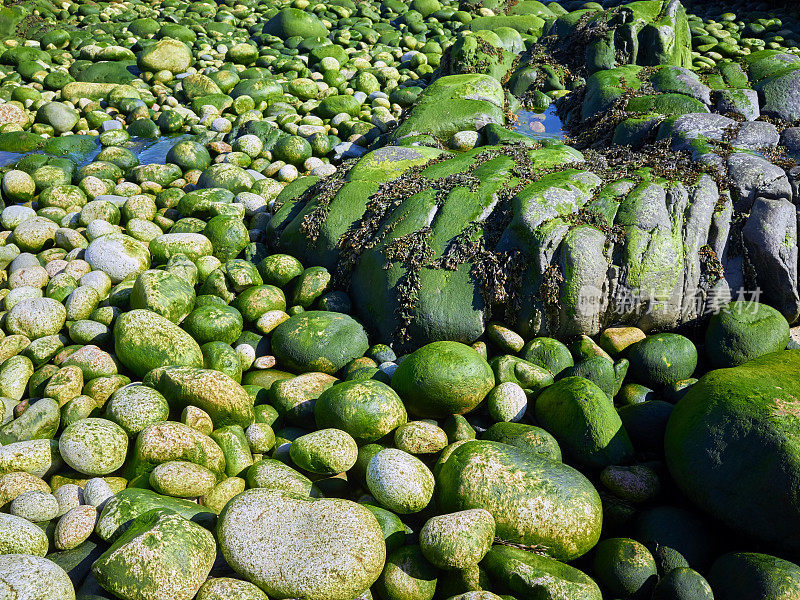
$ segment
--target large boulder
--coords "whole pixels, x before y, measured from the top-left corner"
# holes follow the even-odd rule
[[[215,370],[176,366],[167,366],[155,369],[146,375],[144,383],[162,393],[172,406],[181,409],[187,406],[195,406],[205,411],[212,419],[216,428],[232,425],[249,426],[253,421],[253,400],[240,384],[225,373]]]
[[[750,361],[740,366],[710,372],[691,388],[675,407],[668,422],[665,437],[665,452],[668,467],[677,484],[693,502],[730,527],[764,541],[795,551],[800,548],[800,501],[794,493],[800,473],[800,386],[796,375],[800,366],[800,350],[785,350]]]
[[[737,366],[755,358],[785,349],[790,339],[790,330],[788,322],[777,310],[769,306],[752,302],[738,302],[731,303],[711,317],[705,336],[705,347],[708,358],[713,366],[720,368]]]
[[[16,600],[75,600],[75,591],[72,583],[66,572],[58,565],[52,561],[41,557],[24,554],[5,554],[0,557],[0,596]]]
[[[572,560],[588,552],[599,540],[602,518],[602,508],[598,492],[582,474],[566,465],[502,443],[487,441],[468,441],[457,447],[438,466],[438,505],[441,511],[451,512],[475,508],[485,508],[495,517],[497,536],[503,540],[515,544],[536,546],[549,555],[560,560]]]
[[[426,418],[439,418],[454,414],[462,414],[470,411],[478,405],[495,385],[495,375],[486,360],[473,349],[461,343],[441,341],[429,344],[413,352],[401,363],[392,376],[392,386],[402,398],[409,412],[415,415]]]
[[[333,375],[352,360],[363,355],[369,346],[367,336],[362,326],[349,315],[328,311],[307,311],[291,317],[283,322],[274,329],[271,340],[273,351],[281,366],[295,372],[302,373],[317,371]]]
[[[192,63],[192,51],[181,41],[169,38],[164,38],[146,47],[137,57],[138,65],[142,71],[156,72],[164,70],[177,74],[185,72]]]
[[[154,509],[136,518],[128,529],[92,566],[92,572],[101,586],[123,600],[192,600],[207,577],[216,557],[216,543],[211,532],[175,513],[165,509]]]
[[[716,600],[736,600],[746,598],[772,598],[783,600],[800,596],[800,566],[792,562],[771,555],[749,552],[736,552],[723,555],[714,562],[708,575]]]
[[[384,566],[386,547],[381,528],[372,513],[362,506],[344,499],[316,499],[300,497],[285,492],[266,489],[251,489],[234,498],[225,508],[220,516],[218,527],[218,538],[222,552],[229,565],[274,598],[305,598],[309,600],[351,600],[365,591],[376,581]]]
[[[311,11],[306,11],[296,8],[284,8],[279,11],[264,25],[263,33],[273,35],[285,39],[292,37],[310,38],[311,37],[327,37],[328,31],[324,24]]]
[[[494,581],[505,586],[518,597],[543,598],[550,600],[602,600],[602,595],[598,586],[592,579],[580,570],[548,557],[518,548],[499,545],[495,545],[482,561],[481,565]]]
[[[121,315],[114,324],[114,341],[116,354],[121,362],[139,376],[143,376],[150,371],[156,368],[169,365],[177,365],[191,367],[203,367],[203,355],[197,342],[188,334],[166,318],[152,311],[143,309],[135,309]]]

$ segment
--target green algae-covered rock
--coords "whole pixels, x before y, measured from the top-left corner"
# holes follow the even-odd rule
[[[546,598],[550,600],[602,600],[600,589],[594,581],[580,570],[545,556],[514,547],[494,545],[480,564],[487,572],[493,581],[506,586],[510,592],[521,598]]]
[[[537,422],[557,439],[560,446],[576,460],[586,465],[596,466],[600,467],[623,462],[633,455],[633,447],[619,415],[607,395],[596,385],[589,380],[582,377],[565,377],[546,389],[537,399],[535,407]]]
[[[251,583],[236,579],[224,577],[210,579],[203,584],[197,594],[196,600],[233,600],[234,598],[238,600],[268,600],[267,595],[257,587]]]
[[[371,493],[382,506],[398,514],[409,514],[421,511],[428,505],[432,497],[435,481],[432,473],[424,463],[412,455],[396,448],[386,448],[376,453],[369,461],[366,472],[366,483]]]
[[[170,402],[171,406],[181,409],[191,405],[202,409],[210,416],[216,427],[231,425],[249,426],[254,421],[253,408],[253,400],[240,384],[224,373],[214,370],[174,366],[167,366],[155,369],[147,374],[144,380],[144,384],[156,389]]]
[[[438,570],[426,560],[418,545],[406,545],[396,550],[387,556],[386,563],[380,577],[374,587],[379,598],[386,600],[403,600],[407,599],[424,600],[432,599],[436,591]]]
[[[116,494],[105,504],[98,519],[95,531],[102,540],[108,541],[116,539],[129,527],[131,522],[138,517],[155,509],[163,509],[169,512],[176,513],[187,519],[200,524],[207,528],[213,525],[217,515],[210,510],[191,501],[163,496],[151,490],[140,488],[127,488]]]
[[[714,600],[714,593],[705,578],[696,571],[687,567],[678,567],[665,574],[656,585],[653,591],[652,600]]]
[[[136,518],[130,526],[92,566],[92,572],[101,586],[123,600],[138,600],[144,598],[156,600],[192,600],[207,577],[216,557],[216,545],[212,533],[171,510],[154,509]]]
[[[509,423],[504,422],[492,424],[482,435],[483,440],[501,442],[556,461],[562,461],[562,453],[557,441],[552,435],[540,427],[522,423]]]
[[[263,458],[251,466],[246,473],[247,485],[252,488],[263,488],[284,491],[295,495],[306,496],[318,495],[311,480],[292,467],[278,460],[267,458]]]
[[[194,289],[185,279],[167,271],[149,270],[144,272],[137,277],[131,292],[130,305],[132,309],[146,309],[165,317],[174,323],[180,323],[193,309],[196,296]]]
[[[85,250],[85,260],[91,265],[93,269],[105,272],[115,284],[130,277],[135,276],[149,268],[150,264],[150,254],[147,246],[127,235],[115,233],[110,233],[93,240]]]
[[[314,406],[314,416],[318,427],[334,427],[347,431],[358,443],[368,443],[376,441],[407,421],[406,408],[393,389],[381,382],[374,380],[348,381],[335,384],[320,395]]]
[[[225,456],[219,445],[209,436],[197,429],[176,421],[165,421],[148,425],[137,437],[133,454],[134,460],[128,463],[128,469],[134,476],[147,473],[160,463],[172,460],[186,460],[200,465],[220,474],[225,471]]]
[[[785,349],[789,341],[789,325],[781,313],[767,305],[749,302],[732,302],[711,317],[706,333],[705,342],[706,353],[712,365],[718,368],[733,367],[767,354]]]
[[[629,372],[632,378],[645,384],[655,386],[668,385],[691,377],[697,365],[697,351],[693,343],[687,338],[678,334],[670,333],[660,333],[652,335],[632,345],[628,350],[627,356],[630,362]]]
[[[43,530],[27,519],[9,514],[0,513],[0,554],[27,554],[44,557],[48,553],[49,544],[47,536]]]
[[[570,560],[584,554],[596,544],[599,538],[602,519],[602,510],[599,495],[590,482],[579,472],[565,465],[498,442],[484,441],[467,441],[458,446],[438,466],[438,485],[437,499],[440,510],[452,512],[474,508],[485,508],[495,517],[497,536],[506,541],[520,544],[542,546],[548,554],[558,559]]]
[[[154,491],[171,497],[184,498],[196,498],[210,493],[217,484],[217,475],[205,467],[186,461],[167,461],[156,466],[150,474],[148,481]]]
[[[283,417],[294,423],[303,424],[314,415],[316,402],[322,393],[340,380],[325,373],[310,372],[294,377],[290,377],[272,382],[269,388],[270,403],[277,411]],[[346,427],[332,424],[327,426],[337,427],[349,432]]]
[[[135,309],[121,315],[114,324],[114,342],[116,355],[122,363],[137,375],[143,376],[153,369],[167,365],[180,365],[190,367],[203,367],[203,357],[199,345],[192,337],[166,318],[151,311],[143,309]]]
[[[593,566],[595,576],[608,592],[615,596],[630,597],[648,597],[657,579],[657,570],[654,558],[645,546],[634,540],[622,538],[609,538],[600,542],[595,549],[595,556]]]
[[[232,345],[241,335],[243,327],[243,317],[237,309],[223,304],[206,304],[197,307],[187,316],[182,325],[183,329],[199,343],[203,344],[214,341],[219,341]]]
[[[693,502],[734,529],[746,532],[756,538],[790,549],[800,549],[800,506],[793,491],[800,473],[800,426],[798,420],[800,409],[796,374],[800,368],[800,350],[786,350],[758,358],[733,368],[711,371],[694,384],[676,405],[668,422],[665,437],[665,454],[668,467],[675,481]]]
[[[352,600],[373,584],[380,574],[386,557],[386,548],[381,528],[372,513],[364,507],[347,500],[302,498],[284,492],[262,489],[253,489],[240,494],[227,505],[220,516],[217,532],[221,550],[229,565],[272,597],[281,598],[301,597],[310,600]]]
[[[75,600],[75,591],[72,583],[66,572],[54,562],[45,558],[20,553],[0,555],[0,589],[7,598],[17,600]]]
[[[339,429],[330,428],[321,429],[299,437],[291,443],[290,454],[293,462],[301,468],[312,473],[327,475],[332,475],[347,471],[355,464],[358,453],[358,448],[354,439],[347,433]]]
[[[715,561],[708,574],[708,581],[713,591],[715,600],[736,600],[746,598],[773,598],[781,600],[798,597],[800,593],[800,567],[792,562],[766,554],[743,552],[724,554]]]
[[[327,37],[328,31],[324,24],[311,12],[298,9],[299,8],[283,8],[264,25],[263,33],[273,35],[285,39],[293,37],[309,38],[314,37]]]
[[[60,332],[65,323],[67,315],[64,305],[51,298],[25,298],[16,303],[5,316],[5,328],[11,334],[22,335],[32,340],[56,334]]]
[[[449,514],[435,516],[427,521],[420,532],[420,547],[425,558],[436,566],[443,569],[465,569],[475,566],[482,560],[493,544],[495,535],[495,524],[493,515],[485,509],[471,509]]]
[[[408,116],[398,128],[392,132],[392,140],[398,140],[404,136],[426,134],[431,135],[442,140],[449,140],[457,131],[472,130],[480,127],[477,122],[504,124],[503,105],[503,90],[499,81],[490,75],[469,73],[449,75],[439,78],[426,88]]]
[[[175,74],[185,72],[192,63],[192,54],[190,49],[181,41],[169,38],[164,38],[145,48],[137,57],[138,66],[141,70],[155,72],[167,70]]]
[[[121,426],[129,436],[135,436],[147,426],[153,423],[167,420],[169,416],[169,404],[162,394],[146,385],[132,384],[123,387],[114,392],[105,405],[105,417]]]
[[[470,347],[460,343],[442,341],[426,345],[409,355],[400,365],[392,376],[392,386],[404,401],[409,412],[420,417],[444,417],[451,414],[462,414],[470,411],[478,405],[495,385],[495,376],[487,361]]]
[[[557,340],[551,338],[541,337],[532,339],[524,345],[521,351],[521,356],[523,359],[547,370],[555,377],[567,367],[573,366],[574,360],[567,346]]]
[[[59,450],[62,457],[67,464],[80,473],[93,476],[107,475],[117,470],[123,465],[127,455],[128,445],[128,437],[124,429],[112,421],[98,418],[87,418],[72,423],[63,431],[59,439]]]
[[[326,311],[307,311],[291,317],[276,327],[271,336],[272,349],[280,365],[298,373],[317,371],[330,374],[335,374],[350,361],[363,355],[369,347],[367,336],[362,326],[349,315]]]

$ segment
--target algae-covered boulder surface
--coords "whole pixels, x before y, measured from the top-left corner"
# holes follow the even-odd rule
[[[9,0],[0,7],[0,600],[800,600],[800,9],[779,0]]]

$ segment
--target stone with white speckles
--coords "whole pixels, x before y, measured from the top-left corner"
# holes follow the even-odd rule
[[[123,464],[127,455],[128,439],[126,432],[117,424],[105,419],[97,418],[86,418],[71,424],[62,433],[59,442],[59,449],[63,459],[71,467],[80,473],[93,476],[106,475],[120,468]]]
[[[598,542],[602,523],[602,507],[599,495],[589,480],[576,470],[559,462],[538,456],[528,451],[498,442],[473,440],[465,442],[441,459],[437,467],[437,505],[441,511],[453,512],[471,508],[485,508],[495,517],[497,536],[510,543],[542,546],[547,554],[560,560],[571,560],[584,554]]]
[[[18,302],[7,314],[5,322],[7,331],[13,334],[23,335],[32,340],[59,333],[65,324],[67,313],[63,305],[59,302],[51,298],[27,298]]]
[[[110,233],[93,240],[85,250],[85,259],[93,268],[104,272],[111,278],[112,282],[116,284],[129,277],[137,275],[150,267],[150,253],[147,247],[140,242],[129,236],[119,233]]]
[[[196,600],[268,600],[267,595],[252,583],[232,578],[223,577],[210,579],[203,585],[196,596]]]
[[[0,557],[0,597],[18,600],[75,600],[75,592],[71,581],[65,571],[53,562],[44,558],[22,554],[7,554]]]
[[[429,503],[433,494],[434,476],[424,463],[409,453],[393,448],[387,448],[374,455],[368,465],[366,475],[367,486],[372,494],[381,505],[398,514],[408,514],[422,511]]]
[[[489,550],[494,542],[495,532],[495,519],[488,510],[477,508],[433,517],[427,521],[420,532],[420,545],[423,554],[428,561],[442,569],[465,569],[476,566]]]
[[[101,586],[123,600],[192,600],[207,577],[216,558],[216,545],[213,535],[206,529],[170,510],[154,509],[136,518],[129,528],[93,565],[92,572]]]
[[[18,553],[39,556],[46,556],[49,546],[49,542],[44,530],[24,518],[0,512],[0,554],[13,554]]]
[[[351,600],[370,587],[382,572],[386,556],[386,548],[381,528],[372,513],[362,506],[347,500],[302,498],[285,492],[263,489],[251,489],[234,498],[222,512],[218,526],[218,537],[221,549],[229,565],[272,597],[283,598],[301,597],[307,600]]]
[[[57,549],[62,550],[69,550],[75,548],[87,540],[94,530],[96,524],[98,513],[96,507],[89,505],[81,505],[70,510],[62,516],[57,522],[54,534],[54,544]]]

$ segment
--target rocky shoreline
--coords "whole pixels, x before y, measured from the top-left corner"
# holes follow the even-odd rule
[[[798,225],[800,220],[800,14],[779,2],[752,2],[465,0],[75,1],[23,0],[0,7],[0,499],[0,599],[31,600],[613,600],[767,600],[800,598],[800,377]]]

